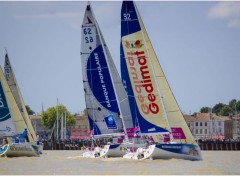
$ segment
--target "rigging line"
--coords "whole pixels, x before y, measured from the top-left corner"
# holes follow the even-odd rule
[[[128,100],[127,96],[126,98],[125,98],[122,100],[118,102],[121,103],[126,100]]]
[[[86,70],[90,70],[91,72],[91,70],[95,71],[96,70],[100,70],[97,68],[90,69],[92,68]],[[108,67],[101,67],[101,71],[103,69],[108,69]]]

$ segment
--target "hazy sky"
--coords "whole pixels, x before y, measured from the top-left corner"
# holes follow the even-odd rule
[[[202,106],[212,106],[219,102],[226,103],[235,98],[240,101],[240,2],[167,2],[163,1],[147,2],[136,1],[137,6],[161,65],[182,111],[186,113],[198,112]],[[43,105],[44,109],[52,106],[56,106],[58,97],[60,103],[66,106],[71,113],[80,113],[85,107],[84,93],[83,89],[80,50],[81,26],[86,5],[86,1],[72,2],[8,2],[0,1],[0,63],[3,68],[6,46],[25,104],[29,105],[36,113],[40,113]],[[121,1],[108,2],[92,1],[92,6],[96,17],[116,65],[120,69],[119,61],[120,39],[120,19]]]

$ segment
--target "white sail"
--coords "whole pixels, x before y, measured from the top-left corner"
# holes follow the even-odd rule
[[[7,53],[6,52],[5,59],[4,71],[7,82],[10,88],[14,98],[21,113],[27,126],[27,128],[30,134],[29,133],[29,138],[30,142],[33,142],[37,140],[35,131],[34,130],[29,116],[27,111],[22,97],[16,80],[13,69],[12,68],[9,58]]]
[[[167,81],[151,43],[144,25],[135,5],[133,1],[123,1],[121,20],[122,18],[121,32],[121,67],[123,80],[126,82],[126,88],[129,94],[132,94],[133,100],[130,100],[132,113],[132,115],[137,117],[142,132],[146,133],[159,132],[166,130],[170,132],[173,140],[178,142],[183,140],[187,143],[191,144],[196,143],[188,127]]]
[[[24,121],[22,116],[19,110],[15,100],[9,87],[6,80],[1,67],[0,68],[0,135],[1,137],[8,136],[13,136],[19,134],[21,134],[26,127],[25,121]]]
[[[150,135],[156,134],[152,138],[148,137],[151,142],[152,143],[145,148],[139,147],[136,153],[131,152],[125,155],[124,158],[139,159],[143,160],[148,158],[155,159],[159,158],[161,159],[180,158],[178,159],[198,160],[202,159],[201,151],[189,129],[171,90],[151,43],[139,13],[133,1],[123,1],[121,13],[121,68],[122,78],[126,85],[126,89],[129,95],[129,99],[131,107],[132,117],[134,117],[140,127],[142,133]],[[165,133],[166,131],[168,134],[161,135],[161,133]]]
[[[82,25],[81,42],[81,49],[82,71],[86,105],[88,114],[91,131],[95,135],[101,135],[112,134],[118,135],[125,131],[126,128],[133,128],[132,121],[127,95],[122,84],[121,79],[114,64],[111,56],[108,49],[94,15],[91,8],[90,3],[88,2],[83,21]],[[123,122],[122,117],[124,120]]]

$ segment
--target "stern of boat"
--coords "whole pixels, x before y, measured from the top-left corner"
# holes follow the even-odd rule
[[[9,144],[7,144],[0,147],[0,156],[5,156],[5,155],[7,152],[9,148]]]

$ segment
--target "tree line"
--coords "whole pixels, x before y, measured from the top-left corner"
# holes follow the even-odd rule
[[[41,114],[42,118],[42,123],[44,127],[51,129],[53,126],[56,120],[57,116],[57,110],[59,114],[60,117],[64,111],[65,113],[66,111],[67,122],[67,126],[74,126],[76,122],[73,115],[69,112],[65,106],[61,105],[60,106],[52,107],[49,108]],[[209,107],[205,106],[200,109],[200,112],[203,113],[210,113],[210,112],[214,113],[218,115],[225,116],[234,116],[234,115],[239,113],[240,111],[240,100],[232,99],[228,104],[220,103],[215,104],[213,107]],[[35,113],[28,105],[27,105],[26,104],[26,108],[30,116],[31,115]],[[86,108],[84,111],[85,114],[87,114]]]
[[[74,126],[76,122],[75,118],[74,120],[74,115],[71,114],[64,105],[58,105],[60,106],[52,107],[48,108],[45,112],[44,110],[41,115],[42,119],[42,124],[45,128],[52,129],[57,118],[57,114],[59,115],[59,119],[61,117],[63,113],[66,113],[66,120],[67,126]],[[36,113],[27,105],[26,104],[26,109],[29,115],[32,115]]]
[[[200,109],[200,112],[203,113],[211,113],[209,112],[216,113],[217,115],[226,116],[234,116],[234,115],[239,113],[240,111],[240,100],[232,99],[228,104],[220,103],[218,103],[212,107],[209,107],[205,106]]]

